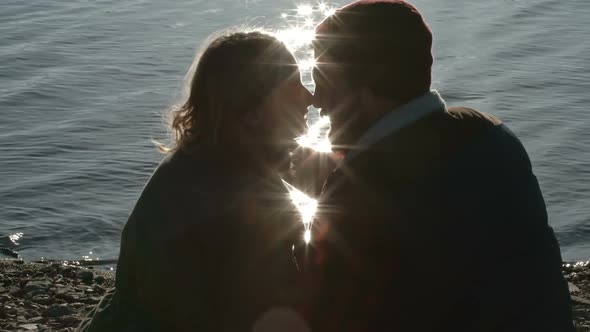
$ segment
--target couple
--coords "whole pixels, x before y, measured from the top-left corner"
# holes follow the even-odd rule
[[[318,25],[313,45],[318,64],[312,73],[317,87],[313,96],[301,84],[296,62],[285,46],[268,34],[257,32],[235,32],[215,39],[198,58],[187,101],[174,114],[172,125],[176,140],[147,184],[123,231],[115,290],[108,293],[79,328],[83,331],[566,331],[573,331],[568,287],[562,276],[559,246],[547,220],[545,204],[528,157],[521,143],[498,119],[467,107],[447,107],[437,92],[431,91],[432,33],[418,11],[406,2],[393,0],[361,0],[341,8]],[[294,139],[303,133],[306,109],[312,103],[331,118],[331,144],[345,157],[325,181],[309,245],[303,242],[303,226],[278,175],[289,165]],[[311,173],[304,168],[314,163],[312,156],[295,166],[295,177]]]

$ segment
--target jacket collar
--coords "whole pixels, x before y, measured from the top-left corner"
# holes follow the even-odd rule
[[[434,112],[446,110],[446,103],[435,89],[407,103],[387,113],[376,123],[364,133],[342,161],[339,166],[351,160],[385,137],[390,135],[395,132],[408,126],[426,116]]]

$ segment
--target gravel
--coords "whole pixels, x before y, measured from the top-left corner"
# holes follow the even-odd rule
[[[95,305],[106,290],[114,285],[114,271],[96,270],[71,265],[66,262],[60,263],[28,263],[18,260],[0,260],[0,331],[72,331]]]
[[[577,327],[577,332],[590,332],[590,261],[585,262],[580,262],[573,264],[564,264],[563,271],[568,282],[573,305],[573,312]]]
[[[65,263],[28,263],[18,260],[0,260],[0,331],[73,331],[90,310],[97,304],[103,294],[114,285],[114,272],[104,270],[90,269]],[[563,272],[568,283],[572,298],[574,318],[577,328],[577,332],[590,332],[590,262],[581,262],[573,264],[564,264]]]

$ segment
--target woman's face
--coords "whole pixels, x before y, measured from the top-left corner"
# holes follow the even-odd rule
[[[307,128],[305,116],[309,107],[312,102],[312,95],[301,82],[299,72],[295,71],[293,75],[281,82],[277,86],[268,97],[263,105],[258,111],[260,119],[260,129],[263,134],[259,137],[263,140],[262,145],[268,147],[269,153],[270,161],[280,163],[288,160],[289,154],[297,145],[295,139],[304,134]]]

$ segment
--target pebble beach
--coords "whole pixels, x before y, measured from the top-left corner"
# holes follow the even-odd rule
[[[90,268],[81,266],[76,262],[25,262],[21,260],[0,260],[0,331],[74,331],[77,325],[98,302],[107,289],[114,286],[115,275],[113,271]],[[590,332],[590,266],[589,262],[563,264],[563,272],[568,282],[572,298],[574,319],[577,327],[577,332]]]
[[[0,260],[0,331],[74,331],[76,327],[85,316],[98,302],[108,288],[113,287],[115,275],[113,271],[86,268],[63,262],[26,263],[21,260]]]

